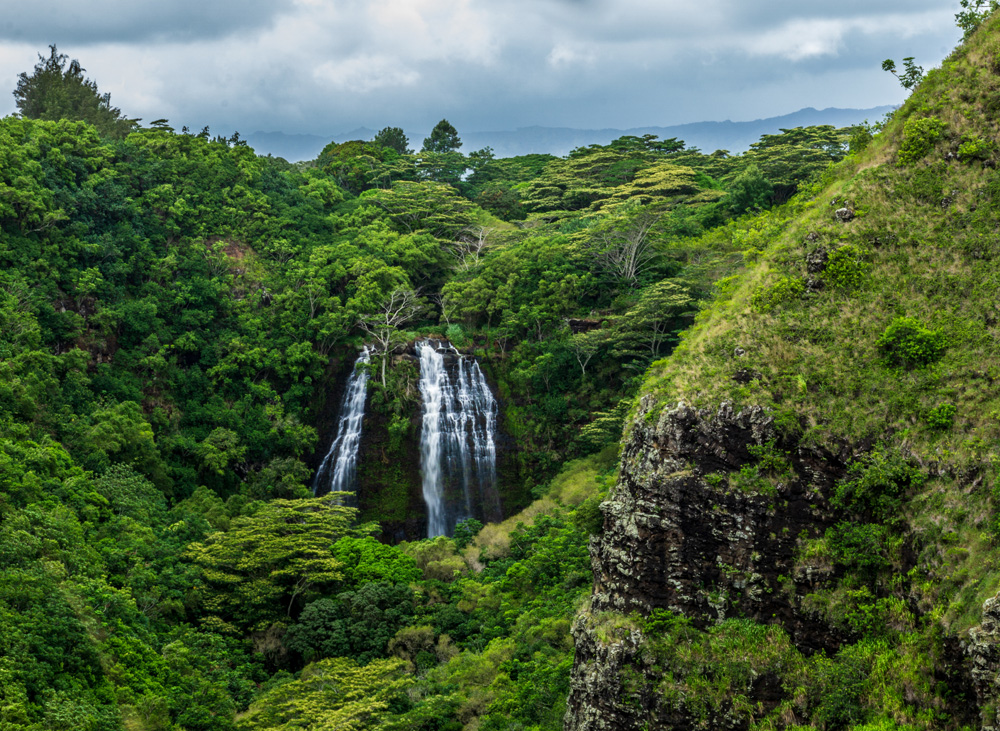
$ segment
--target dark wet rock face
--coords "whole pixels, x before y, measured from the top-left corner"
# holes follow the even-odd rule
[[[727,403],[714,413],[679,404],[651,420],[652,401],[644,400],[623,451],[621,476],[613,495],[601,506],[605,516],[604,534],[591,545],[595,582],[591,605],[575,621],[576,658],[565,728],[572,731],[594,731],[598,729],[695,728],[694,721],[672,708],[662,707],[659,694],[636,690],[629,678],[640,672],[644,688],[656,687],[657,672],[644,657],[641,629],[622,631],[612,637],[596,628],[605,614],[648,616],[656,608],[684,614],[702,628],[727,617],[746,617],[768,624],[780,624],[799,650],[807,654],[822,650],[835,653],[845,638],[811,613],[800,610],[800,598],[833,580],[830,566],[796,566],[794,553],[801,536],[816,537],[834,520],[825,497],[844,472],[844,459],[818,450],[784,447],[794,471],[764,494],[729,486],[728,476],[756,460],[749,448],[779,440],[771,417],[766,410],[754,406],[737,412]],[[753,681],[752,698],[766,709],[779,703],[780,689],[764,676]],[[745,728],[746,720],[718,718],[712,728]]]

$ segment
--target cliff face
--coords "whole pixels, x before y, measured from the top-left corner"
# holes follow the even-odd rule
[[[578,616],[574,629],[577,651],[566,728],[576,731],[604,729],[696,728],[684,707],[666,707],[654,691],[662,677],[644,656],[644,633],[637,628],[613,637],[601,637],[600,617],[609,613],[646,616],[659,608],[687,616],[703,626],[736,614],[768,623],[781,623],[801,652],[837,651],[842,635],[800,608],[801,597],[830,580],[830,566],[795,566],[795,547],[802,539],[817,537],[831,524],[832,514],[825,496],[845,469],[842,457],[819,450],[795,449],[790,453],[791,470],[766,493],[721,485],[721,481],[756,461],[750,449],[775,442],[773,419],[759,406],[736,411],[726,402],[714,413],[679,404],[650,421],[652,401],[647,398],[640,408],[624,448],[621,475],[615,492],[603,506],[606,530],[592,545],[595,585],[590,609]],[[772,709],[779,697],[764,676],[749,689],[764,711]],[[628,669],[640,668],[645,675],[641,692],[627,686]],[[723,714],[711,718],[715,728],[741,727]]]

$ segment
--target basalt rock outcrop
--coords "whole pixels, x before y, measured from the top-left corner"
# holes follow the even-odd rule
[[[578,616],[574,626],[576,657],[566,721],[567,731],[585,731],[657,728],[699,728],[678,708],[661,706],[657,694],[635,689],[655,687],[657,671],[644,652],[641,629],[610,633],[599,631],[602,615],[645,617],[658,608],[683,614],[702,627],[737,614],[767,624],[780,623],[801,652],[836,651],[845,638],[800,606],[802,596],[832,579],[832,567],[795,565],[795,549],[801,539],[821,535],[834,519],[825,496],[844,472],[845,456],[784,444],[793,472],[765,494],[722,486],[722,478],[755,461],[750,448],[779,440],[770,414],[755,406],[737,411],[725,402],[715,413],[679,404],[659,412],[651,398],[645,397],[624,445],[619,483],[602,508],[605,518],[603,535],[591,543],[595,585],[590,606]],[[755,680],[751,692],[763,709],[774,706],[779,695],[766,676]],[[721,715],[712,721],[712,728],[743,728],[747,721]],[[639,687],[632,681],[637,672],[645,677]]]

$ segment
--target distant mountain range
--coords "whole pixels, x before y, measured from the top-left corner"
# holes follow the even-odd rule
[[[498,157],[507,157],[536,153],[546,153],[564,157],[574,148],[591,144],[606,144],[623,135],[655,134],[662,139],[677,138],[706,152],[722,149],[735,153],[743,152],[762,135],[776,133],[781,129],[827,124],[842,128],[868,120],[874,122],[896,107],[886,105],[868,109],[806,108],[787,115],[750,121],[709,121],[662,127],[651,126],[626,129],[603,129],[597,130],[533,126],[510,131],[460,132],[464,153],[490,146]],[[294,161],[315,159],[329,141],[370,140],[377,130],[360,128],[349,132],[327,136],[270,132],[254,132],[245,138],[259,154],[269,154]],[[410,145],[417,149],[428,132],[410,136]]]

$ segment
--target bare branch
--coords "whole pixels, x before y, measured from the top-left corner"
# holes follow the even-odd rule
[[[649,233],[658,220],[658,216],[647,213],[619,222],[600,231],[591,241],[591,249],[603,267],[616,278],[624,282],[630,287],[634,287],[645,266],[656,256]]]
[[[451,242],[452,252],[458,261],[458,267],[460,271],[464,271],[478,264],[481,253],[491,244],[489,237],[495,229],[482,226],[474,226],[465,229],[456,241]]]
[[[386,386],[386,362],[388,354],[396,341],[398,328],[416,318],[424,308],[417,291],[410,289],[396,288],[386,298],[374,313],[359,316],[358,324],[375,342],[374,349],[376,354],[382,355],[381,379],[382,385]]]

